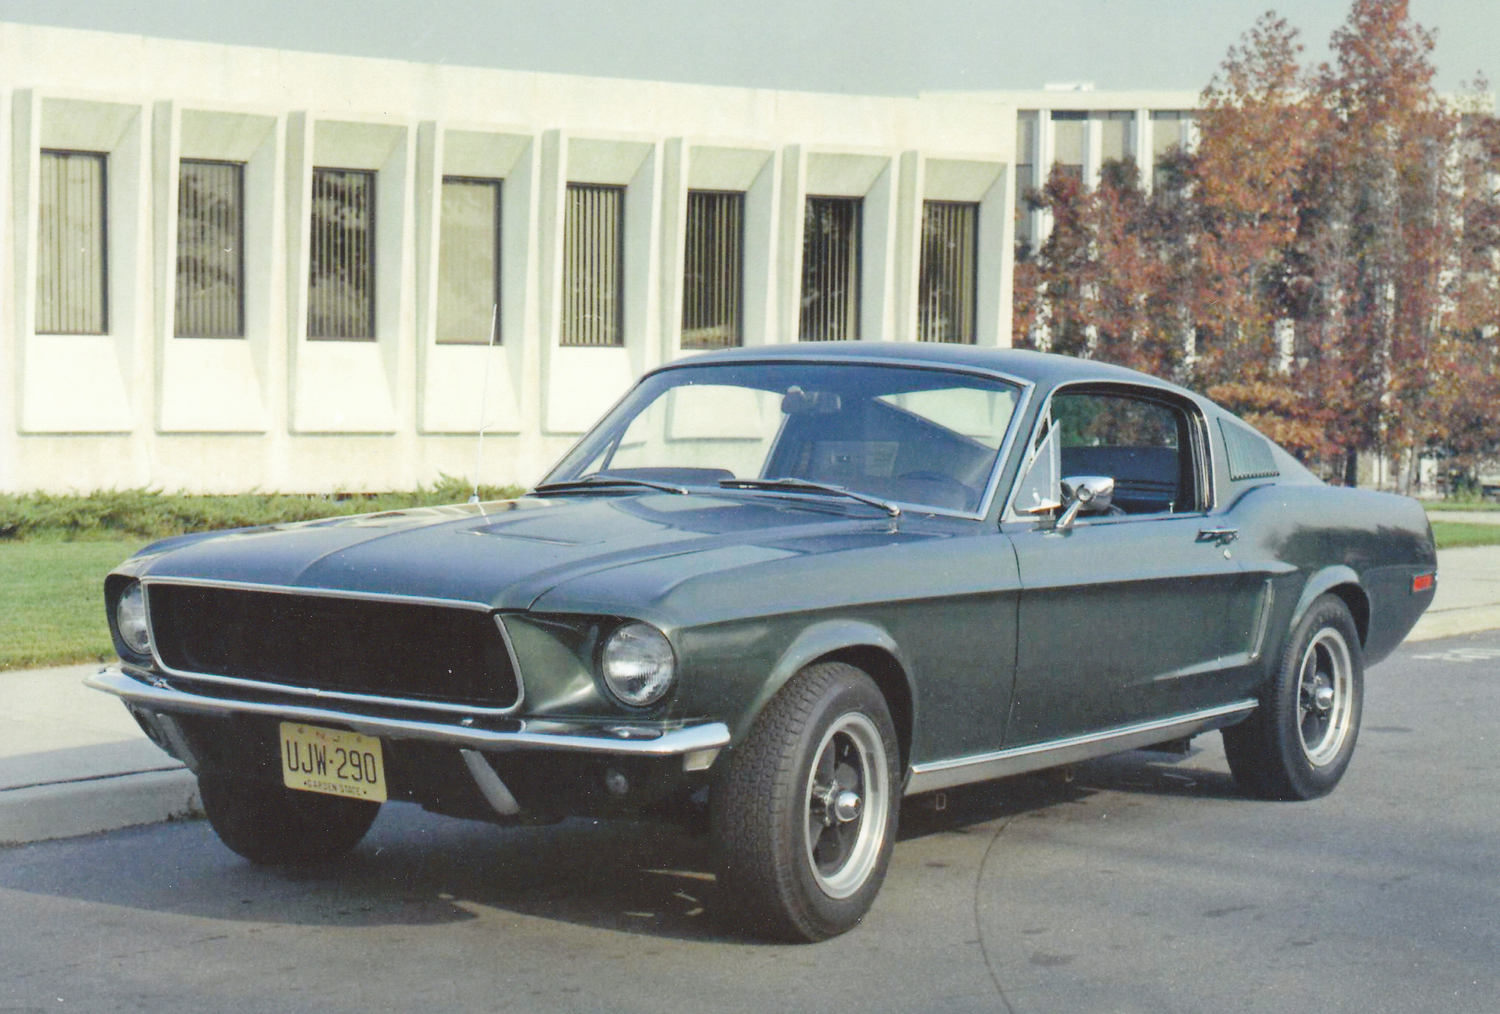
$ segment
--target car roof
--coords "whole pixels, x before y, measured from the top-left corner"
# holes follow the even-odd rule
[[[882,342],[842,341],[780,344],[734,348],[690,356],[664,365],[660,369],[717,363],[781,362],[807,360],[902,364],[977,370],[1005,375],[1034,383],[1045,391],[1065,382],[1122,382],[1154,387],[1198,400],[1192,393],[1167,381],[1115,365],[1051,353],[1017,349],[924,342]]]

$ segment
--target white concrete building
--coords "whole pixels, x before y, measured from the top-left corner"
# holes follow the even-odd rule
[[[1190,91],[1096,91],[1090,83],[1054,84],[1037,91],[946,92],[922,93],[925,99],[947,98],[968,101],[983,98],[1015,109],[1015,177],[1017,209],[1015,236],[1023,251],[1037,247],[1051,229],[1046,212],[1029,210],[1022,199],[1025,192],[1042,187],[1054,163],[1090,185],[1096,184],[1104,162],[1133,158],[1148,189],[1154,182],[1159,159],[1174,148],[1191,149],[1196,142],[1196,113],[1201,95]]]
[[[175,492],[393,490],[472,472],[483,405],[483,482],[531,482],[646,368],[701,348],[808,340],[1009,342],[1017,119],[1009,97],[888,98],[807,94],[481,70],[0,24],[0,203],[6,220],[0,260],[0,491],[155,487]]]

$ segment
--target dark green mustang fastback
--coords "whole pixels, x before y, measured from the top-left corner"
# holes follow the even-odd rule
[[[143,550],[106,578],[107,611],[120,661],[89,682],[122,698],[152,738],[197,773],[207,817],[228,847],[258,863],[325,860],[355,847],[385,800],[414,802],[439,813],[501,822],[618,815],[698,822],[714,835],[723,911],[757,933],[813,941],[850,929],[869,908],[886,872],[903,797],[1221,730],[1234,777],[1253,796],[1300,799],[1330,792],[1350,761],[1359,727],[1364,669],[1395,649],[1433,598],[1437,560],[1425,513],[1409,498],[1327,486],[1244,423],[1189,391],[1120,368],[1021,351],[858,343],[747,348],[678,361],[648,374],[531,493],[515,500],[166,539]]]

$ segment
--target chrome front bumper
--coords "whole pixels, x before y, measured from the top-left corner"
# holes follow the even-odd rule
[[[505,728],[488,728],[462,720],[450,723],[388,717],[375,717],[338,709],[277,702],[252,701],[199,694],[160,682],[151,682],[128,673],[117,666],[110,666],[85,679],[85,685],[115,695],[132,708],[155,712],[219,715],[251,714],[313,724],[330,722],[370,736],[433,741],[472,751],[560,750],[593,754],[658,758],[682,757],[684,771],[702,771],[710,767],[719,750],[730,742],[730,733],[726,723],[714,722],[668,726],[602,720],[582,721],[511,718],[496,722]]]

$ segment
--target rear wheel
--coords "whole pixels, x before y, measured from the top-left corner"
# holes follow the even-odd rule
[[[759,717],[716,788],[712,825],[720,858],[722,906],[728,917],[773,938],[817,942],[856,926],[869,909],[882,884],[893,847],[899,807],[896,740],[888,706],[875,684],[861,670],[842,663],[819,663],[794,676]]]
[[[305,865],[337,858],[352,850],[368,831],[380,809],[380,803],[289,789],[280,785],[219,772],[204,772],[199,775],[199,786],[204,810],[216,834],[227,847],[250,861],[266,865]]]
[[[1222,730],[1226,755],[1237,782],[1251,794],[1270,799],[1303,800],[1325,795],[1337,785],[1349,763],[1355,746],[1362,709],[1363,665],[1357,629],[1343,600],[1331,594],[1316,599],[1290,637],[1265,698],[1258,709],[1244,722]]]

